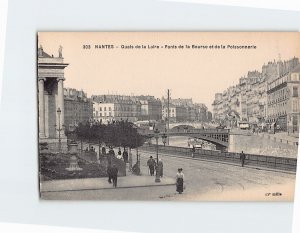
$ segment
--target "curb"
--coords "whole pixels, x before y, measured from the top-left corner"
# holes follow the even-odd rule
[[[172,186],[176,184],[174,183],[170,184],[158,184],[148,185],[132,186],[123,186],[115,188],[113,187],[97,188],[93,188],[73,189],[57,190],[41,191],[39,192],[42,193],[56,192],[60,192],[77,191],[86,191],[101,190],[116,189],[133,188],[150,187],[167,186]]]

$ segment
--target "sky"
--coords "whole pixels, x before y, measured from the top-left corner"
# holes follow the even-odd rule
[[[222,92],[230,86],[238,84],[240,77],[246,75],[248,71],[256,70],[261,71],[262,64],[276,60],[288,60],[295,56],[300,58],[300,33],[294,32],[183,32],[39,32],[38,37],[38,46],[42,45],[45,52],[51,55],[58,56],[58,51],[60,44],[63,48],[64,62],[70,64],[65,70],[65,78],[64,87],[74,88],[85,91],[90,96],[99,94],[152,95],[158,98],[166,97],[167,89],[171,89],[171,98],[192,98],[195,103],[204,103],[211,111],[215,93]],[[230,49],[227,45],[243,45],[256,46],[256,49]],[[193,49],[192,45],[208,47]],[[104,45],[105,48],[95,48],[96,45]],[[156,45],[160,48],[151,48]],[[175,45],[178,48],[170,48]],[[222,44],[225,48],[221,49]]]

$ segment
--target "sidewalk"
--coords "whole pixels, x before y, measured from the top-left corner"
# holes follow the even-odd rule
[[[108,183],[108,178],[107,177],[103,178],[96,178],[76,179],[60,180],[42,181],[40,187],[40,192],[55,192],[70,191],[91,190],[114,189],[113,185]],[[141,187],[160,186],[175,185],[175,178],[171,178],[165,177],[161,178],[161,183],[155,183],[155,176],[144,175],[138,176],[132,174],[128,174],[127,176],[122,177],[118,177],[118,188],[132,188]]]

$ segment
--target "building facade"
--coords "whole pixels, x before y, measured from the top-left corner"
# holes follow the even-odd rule
[[[139,118],[139,120],[154,120],[158,121],[162,120],[162,104],[160,100],[155,98],[154,96],[135,96],[131,98],[137,102],[140,102],[141,106],[141,110]]]
[[[64,105],[64,92],[63,83],[65,79],[64,74],[64,70],[68,65],[64,60],[62,56],[62,47],[59,48],[57,57],[51,56],[45,52],[41,45],[38,50],[38,88],[39,128],[39,142],[42,143],[47,142],[50,148],[57,148],[57,143],[60,142],[59,149],[66,149],[66,137],[64,133],[64,116],[65,112]]]
[[[135,122],[140,118],[141,110],[141,104],[138,100],[133,99],[129,96],[111,95],[98,95],[96,96],[92,96],[93,106],[93,119],[99,122],[106,123],[114,121],[127,120],[131,122]]]
[[[65,111],[64,118],[64,122],[66,130],[71,131],[73,131],[78,124],[90,121],[91,118],[92,120],[93,114],[93,104],[92,102],[82,90],[80,91],[77,90],[72,88],[65,88],[64,91],[64,105]]]
[[[300,82],[299,78],[300,74],[300,65],[297,65],[294,69],[276,78],[272,79],[268,82],[267,98],[267,122],[271,124],[278,129],[292,133],[299,134],[299,116],[300,112],[299,105],[299,94]]]
[[[255,127],[258,126],[267,128],[276,125],[279,130],[293,132],[297,127],[292,125],[293,120],[297,126],[298,124],[296,107],[297,97],[293,98],[291,93],[294,91],[296,96],[296,90],[298,85],[297,81],[290,81],[294,76],[293,80],[297,80],[296,76],[298,71],[299,59],[295,57],[286,61],[273,61],[263,65],[261,71],[249,71],[246,76],[240,78],[239,82],[236,86],[232,86],[223,91],[223,93],[216,93],[214,101],[212,105],[213,109],[213,120],[218,123],[231,127],[237,126],[236,121],[246,121],[250,123]],[[294,111],[292,108],[292,102],[294,102]],[[293,116],[289,115],[290,112]]]

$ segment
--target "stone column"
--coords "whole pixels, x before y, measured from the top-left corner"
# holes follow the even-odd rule
[[[45,110],[45,119],[44,117],[45,121],[44,119],[45,123],[45,137],[48,138],[49,138],[49,93],[48,95],[47,90],[44,94],[44,100],[45,106],[44,104]]]
[[[47,79],[43,78],[38,78],[38,83],[39,101],[38,100],[39,108],[39,137],[41,138],[45,138],[45,110],[44,93],[44,81]]]
[[[58,78],[57,81],[57,105],[56,112],[59,107],[61,111],[60,120],[57,119],[57,128],[63,129],[64,123],[64,93],[63,84],[64,78]],[[64,131],[62,129],[61,133],[61,136],[64,137]],[[60,121],[60,126],[58,126],[58,122]],[[58,118],[58,115],[57,116]]]

